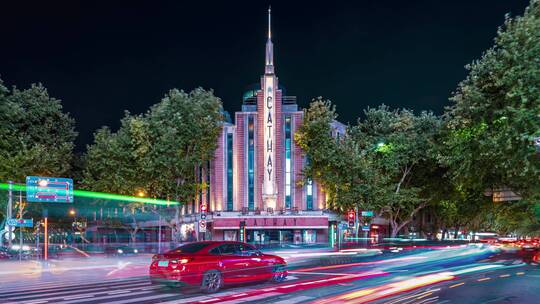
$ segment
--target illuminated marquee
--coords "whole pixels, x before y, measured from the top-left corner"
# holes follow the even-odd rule
[[[264,153],[264,167],[263,196],[267,198],[275,198],[276,193],[275,189],[275,124],[276,122],[274,100],[275,102],[274,77],[272,76],[265,76],[264,105],[264,109],[263,113],[264,117],[264,140],[265,144]],[[269,207],[276,207],[274,206],[266,205]]]

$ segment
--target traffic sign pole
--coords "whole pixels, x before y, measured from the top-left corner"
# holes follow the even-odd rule
[[[158,234],[158,251],[159,255],[161,252],[161,232],[162,234],[161,229],[162,231],[161,224],[161,213],[159,213]]]
[[[11,219],[12,217],[12,204],[13,194],[12,196],[13,181],[8,181],[9,188],[8,189],[8,196],[7,215],[7,219]],[[8,245],[10,249],[12,245],[12,237],[13,237],[12,233],[13,233],[11,229],[8,228]]]
[[[48,258],[48,217],[44,217],[44,260],[47,260]]]
[[[22,227],[19,227],[19,239],[20,237],[19,244],[19,260],[22,261],[22,254],[23,240]]]

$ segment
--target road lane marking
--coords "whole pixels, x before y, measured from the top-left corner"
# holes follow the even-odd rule
[[[465,282],[460,282],[462,283],[459,283],[449,286],[449,288],[454,288],[465,284]]]
[[[516,275],[522,275],[526,273],[523,272],[516,272]]]
[[[425,293],[425,294],[418,297],[415,299],[420,299],[424,298],[433,294],[433,292],[427,292],[429,293]]]
[[[416,300],[411,298],[413,298],[417,297],[417,296],[431,292],[432,291],[424,291],[426,292],[416,293],[411,295],[405,296],[400,297],[392,301],[388,302],[385,303],[388,304],[393,304],[410,299],[413,301],[415,301]],[[406,303],[411,303],[409,302],[403,302]]]
[[[502,275],[498,276],[501,278],[511,277],[510,276],[510,274],[504,274]]]
[[[492,279],[490,277],[486,277],[484,278],[478,279],[477,281],[479,282],[488,280]]]
[[[428,298],[420,302],[415,303],[418,304],[431,303],[439,298],[439,296],[434,296],[436,297]]]

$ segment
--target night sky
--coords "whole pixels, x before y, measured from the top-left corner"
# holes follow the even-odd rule
[[[466,76],[464,65],[480,57],[483,51],[491,46],[498,26],[503,23],[505,14],[521,15],[528,2],[524,0],[370,1],[251,1],[125,1],[12,1],[3,3],[0,9],[0,76],[8,86],[27,87],[34,82],[41,82],[48,88],[51,95],[62,100],[65,108],[77,121],[78,151],[91,142],[93,131],[103,125],[117,127],[125,109],[133,113],[144,112],[171,88],[190,90],[196,87],[213,88],[231,114],[240,109],[242,92],[251,84],[256,83],[263,72],[267,5],[272,4],[276,72],[288,95],[298,95],[300,106],[306,106],[313,97],[324,96],[336,103],[341,122],[354,122],[364,108],[382,103],[419,110],[428,109],[440,114],[456,84]]]

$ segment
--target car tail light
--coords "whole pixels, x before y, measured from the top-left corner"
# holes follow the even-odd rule
[[[185,264],[193,260],[193,258],[184,258],[180,259],[175,259],[169,261],[173,264]]]

